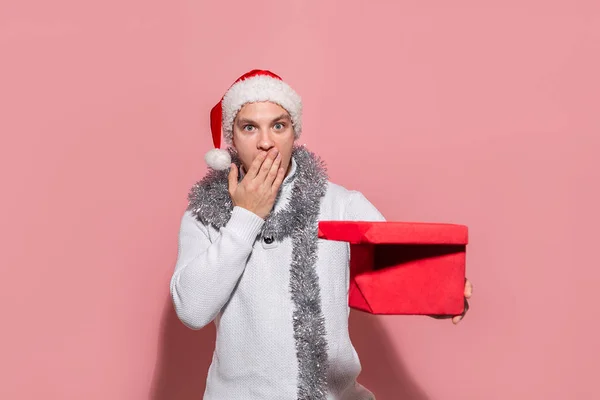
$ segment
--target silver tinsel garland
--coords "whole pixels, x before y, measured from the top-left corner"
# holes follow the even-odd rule
[[[267,217],[261,233],[262,237],[270,237],[278,241],[291,236],[293,248],[290,269],[290,285],[291,297],[294,304],[293,324],[298,364],[298,390],[297,399],[302,400],[326,400],[327,390],[328,347],[321,305],[318,277],[314,268],[317,258],[317,238],[320,201],[325,194],[328,180],[325,166],[319,158],[302,146],[294,147],[292,155],[297,163],[297,167],[290,201],[283,209]],[[189,204],[188,209],[203,223],[219,229],[229,221],[233,206],[228,190],[228,171],[209,170],[208,174],[193,186],[188,196]],[[233,149],[229,148],[232,160],[239,167],[240,161]]]

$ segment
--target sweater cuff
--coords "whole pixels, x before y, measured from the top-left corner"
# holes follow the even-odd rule
[[[262,218],[250,211],[241,207],[237,206],[233,208],[230,219],[225,228],[233,232],[243,240],[251,245],[253,244],[260,232],[265,222]]]

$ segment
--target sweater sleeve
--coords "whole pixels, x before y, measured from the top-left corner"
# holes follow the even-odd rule
[[[372,222],[385,221],[385,217],[381,213],[361,192],[355,191],[351,191],[345,208],[344,216],[344,220],[353,221],[367,221]]]
[[[239,207],[234,207],[229,222],[222,228],[214,241],[209,238],[207,227],[201,223],[187,210],[183,215],[179,232],[178,253],[175,269],[170,282],[170,292],[178,318],[190,329],[199,329],[211,323],[229,299],[244,270],[255,240],[264,223],[263,219],[251,212]]]

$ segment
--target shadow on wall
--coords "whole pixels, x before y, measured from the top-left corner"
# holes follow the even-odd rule
[[[178,318],[173,307],[170,297],[167,297],[161,325],[161,333],[159,337],[159,352],[156,365],[149,400],[201,400],[205,389],[205,381],[211,361],[215,338],[215,327],[212,323],[200,330],[194,331],[184,326]]]
[[[358,379],[361,384],[373,392],[377,400],[430,400],[424,390],[419,387],[412,377],[402,360],[394,356],[395,352],[387,334],[380,321],[378,316],[355,310],[351,310],[350,317],[350,333],[352,341],[361,361],[362,367],[362,372]]]
[[[150,395],[150,400],[197,400],[202,399],[205,387],[205,379],[211,362],[215,338],[215,328],[213,323],[199,331],[194,331],[186,327],[178,320],[169,298],[167,298],[162,321],[159,352]],[[353,310],[350,315],[351,338],[361,359],[363,370],[358,380],[376,395],[377,400],[430,400],[412,379],[405,366],[401,361],[393,357],[393,352],[387,335],[377,318],[372,315]]]

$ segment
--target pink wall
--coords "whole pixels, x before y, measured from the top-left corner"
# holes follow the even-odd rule
[[[211,146],[207,112],[236,77],[250,68],[269,68],[282,75],[303,95],[306,104],[304,142],[327,159],[333,181],[363,191],[389,219],[466,223],[471,229],[467,272],[475,287],[470,315],[458,326],[424,317],[373,317],[353,312],[352,334],[364,365],[363,382],[384,400],[600,399],[597,381],[600,354],[598,313],[600,277],[598,247],[600,162],[594,159],[600,148],[600,7],[597,1],[552,1],[516,0],[502,2],[460,1],[260,1],[210,2],[117,0],[91,1],[4,1],[0,7],[1,236],[1,284],[0,399],[57,399],[199,400],[215,329],[188,331],[175,318],[168,299],[168,283],[175,261],[177,229],[189,186],[206,171],[201,155]]]

